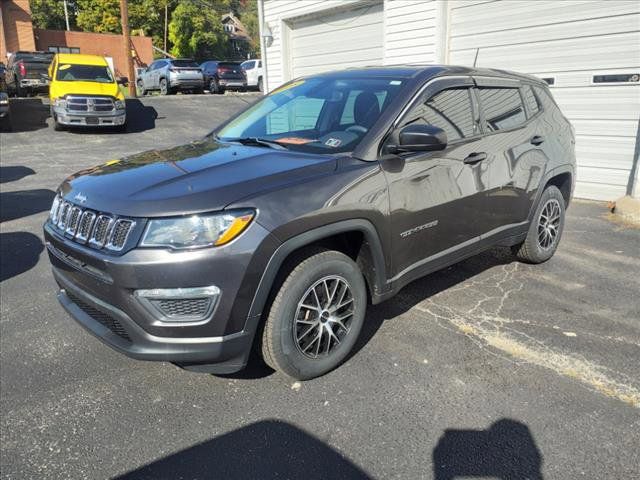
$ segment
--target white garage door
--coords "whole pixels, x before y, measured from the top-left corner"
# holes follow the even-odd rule
[[[291,23],[290,46],[290,65],[292,77],[357,66],[381,65],[383,57],[383,3],[376,3],[331,14],[311,17]]]
[[[636,74],[640,74],[640,4],[637,0],[625,1],[581,1],[575,0],[474,2],[467,0],[452,3],[449,45],[449,63],[471,65],[479,47],[477,66],[505,68],[532,74],[552,80],[551,92],[576,129],[576,147],[578,166],[576,197],[613,200],[625,194],[632,167],[640,112],[640,83]]]

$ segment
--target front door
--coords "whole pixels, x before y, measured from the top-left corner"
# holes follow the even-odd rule
[[[454,77],[432,82],[408,111],[401,117],[388,141],[395,141],[398,132],[406,125],[418,123],[432,124],[444,130],[447,135],[447,147],[441,151],[387,155],[380,160],[389,185],[394,260],[394,276],[400,276],[433,259],[455,252],[473,244],[481,234],[486,217],[486,170],[483,160],[487,154],[482,151],[482,139],[479,128],[479,115],[475,97],[471,94],[472,80],[467,77]]]

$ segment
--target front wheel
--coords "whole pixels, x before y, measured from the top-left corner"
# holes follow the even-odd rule
[[[544,190],[524,241],[512,248],[517,257],[524,262],[535,264],[545,262],[553,256],[559,244],[563,230],[565,218],[565,202],[561,192],[556,186],[550,185]]]
[[[137,82],[138,91],[140,96],[145,96],[147,93],[146,89],[144,88],[144,84],[141,78]]]
[[[161,79],[160,82],[160,94],[163,95],[168,95],[170,92],[167,80],[165,79]]]
[[[309,252],[291,265],[291,269],[278,291],[270,307],[262,338],[262,351],[265,362],[271,367],[299,380],[305,380],[320,376],[332,370],[342,363],[355,345],[364,321],[367,299],[365,283],[361,271],[353,260],[340,252],[318,249]]]

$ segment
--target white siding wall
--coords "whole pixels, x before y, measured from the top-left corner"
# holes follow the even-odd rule
[[[449,52],[447,62],[454,64],[471,65],[479,48],[477,65],[509,69],[555,79],[555,84],[551,88],[553,95],[576,129],[576,148],[578,167],[576,197],[611,200],[624,195],[631,171],[640,109],[640,84],[592,84],[592,77],[599,74],[640,73],[640,1],[511,0],[471,4],[466,1],[450,2]]]
[[[436,47],[437,43],[437,2],[428,0],[387,0],[384,5],[384,16],[385,20],[384,31],[384,65],[433,63],[437,61]]]

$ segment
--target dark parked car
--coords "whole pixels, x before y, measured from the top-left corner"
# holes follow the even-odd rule
[[[247,80],[246,75],[239,62],[206,61],[200,65],[205,75],[205,84],[211,94],[223,94],[227,88],[244,90],[247,86]]]
[[[518,259],[536,264],[548,260],[558,247],[575,179],[574,133],[570,124],[558,108],[545,83],[533,77],[496,70],[441,66],[356,69],[301,78],[282,86],[237,115],[201,141],[165,150],[138,154],[74,174],[59,186],[44,232],[62,305],[79,323],[116,350],[139,359],[171,361],[189,370],[226,373],[244,368],[255,341],[269,365],[297,379],[310,379],[337,367],[350,353],[366,318],[366,307],[390,298],[409,282],[496,245],[511,246]]]
[[[162,95],[170,95],[180,91],[190,91],[198,93],[202,93],[204,88],[204,79],[202,70],[195,60],[185,59],[161,59],[153,62],[148,68],[143,71],[139,72],[136,82],[137,87],[141,95],[145,95],[149,90],[159,90]]]
[[[9,92],[19,97],[36,93],[44,93],[48,92],[49,81],[46,77],[48,69],[54,54],[49,52],[27,52],[19,51],[11,55],[9,59],[5,75],[5,79]]]

